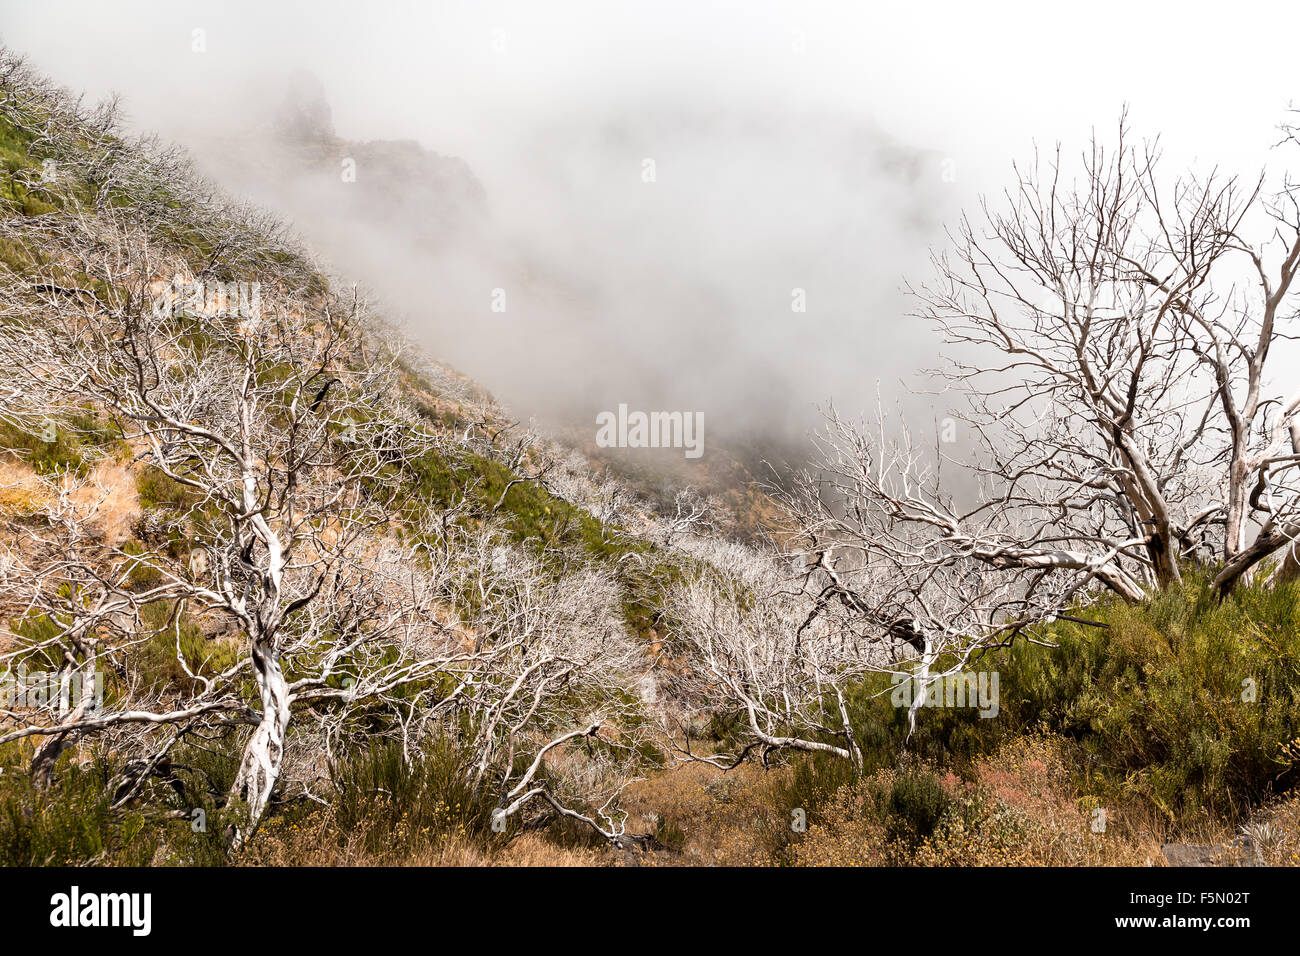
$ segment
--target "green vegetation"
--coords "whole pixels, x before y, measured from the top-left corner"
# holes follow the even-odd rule
[[[177,658],[177,647],[190,672],[197,676],[213,676],[233,666],[239,658],[239,648],[229,642],[211,640],[205,636],[196,619],[187,612],[179,610],[173,601],[157,601],[145,606],[140,614],[150,633],[140,650],[141,658],[140,671],[156,681],[158,691],[179,688],[191,690],[195,680],[188,675]]]
[[[0,200],[13,205],[24,216],[35,216],[53,211],[61,205],[57,193],[32,184],[39,181],[41,156],[31,154],[30,146],[34,138],[31,132],[14,124],[0,114]]]
[[[777,864],[820,862],[861,865],[956,862],[1142,862],[1172,838],[1201,843],[1274,813],[1294,813],[1300,777],[1300,583],[1251,584],[1220,603],[1211,591],[1212,572],[1190,570],[1181,585],[1140,606],[1108,598],[1072,614],[1101,626],[1059,620],[1037,634],[1054,647],[1024,641],[987,651],[966,670],[999,673],[998,715],[983,719],[976,707],[922,707],[910,741],[906,708],[894,705],[890,678],[876,675],[853,689],[849,715],[865,757],[861,773],[846,760],[827,754],[786,754],[784,767],[763,776],[767,785],[745,797],[754,849]],[[709,729],[722,750],[731,750],[744,735],[736,714],[718,714]],[[1091,814],[1101,807],[1111,816],[1107,840],[1090,830]],[[808,824],[806,835],[791,831],[796,810]]]
[[[65,755],[50,786],[39,791],[26,771],[32,747],[18,743],[0,747],[0,866],[106,865],[143,866],[158,862],[160,850],[166,863],[219,866],[225,859],[219,813],[211,796],[192,782],[206,777],[196,773],[189,784],[178,780],[160,788],[161,802],[182,814],[169,822],[136,807],[112,811],[113,796],[124,779],[121,765],[103,754],[75,762]],[[187,747],[181,752],[196,772],[202,769],[205,753]]]
[[[86,412],[73,417],[66,422],[50,423],[47,429],[39,433],[28,432],[8,422],[0,421],[0,448],[11,450],[42,474],[52,474],[69,471],[80,476],[88,473],[94,462],[106,454],[120,452],[124,446],[120,444],[116,430],[92,413]]]
[[[1,763],[3,785],[0,789],[0,864],[20,866],[75,865],[98,862],[140,866],[148,864],[154,852],[154,835],[147,833],[144,818],[137,812],[118,820],[111,810],[110,771],[104,763],[96,763],[84,768],[73,764],[61,771],[52,792],[38,792],[27,773],[12,759]],[[9,748],[14,755],[18,748]]]
[[[477,514],[494,513],[515,542],[531,546],[543,559],[558,563],[560,552],[582,555],[609,568],[623,587],[622,613],[630,631],[645,637],[660,623],[662,589],[684,572],[680,565],[649,542],[604,525],[585,510],[551,493],[535,481],[514,481],[519,477],[504,465],[472,452],[460,451],[454,459],[440,452],[431,452],[416,461],[409,475],[394,476],[393,487],[407,498],[408,507],[448,509],[468,500]]]
[[[1000,709],[996,718],[983,719],[975,709],[922,708],[909,753],[960,773],[1012,739],[1044,731],[1058,736],[1077,747],[1080,791],[1106,799],[1135,799],[1148,804],[1172,822],[1188,822],[1204,812],[1229,820],[1242,819],[1250,810],[1300,784],[1300,585],[1287,582],[1271,589],[1257,583],[1221,603],[1214,601],[1208,575],[1191,573],[1181,589],[1170,590],[1148,605],[1131,605],[1109,598],[1077,614],[1106,627],[1058,621],[1046,630],[1054,648],[1018,641],[1011,647],[989,651],[968,670],[999,672]],[[851,714],[871,772],[894,765],[907,733],[907,711],[891,704],[889,680],[878,676],[857,687]],[[810,766],[835,763],[819,757]]]
[[[1110,626],[1105,629],[1058,621],[1050,631],[1058,647],[1046,649],[1024,644],[981,660],[976,666],[1002,672],[1002,715],[982,723],[997,726],[1002,737],[1041,727],[1078,742],[1085,753],[1089,779],[1104,793],[1133,794],[1150,801],[1170,818],[1189,817],[1202,808],[1235,819],[1268,797],[1300,784],[1300,764],[1290,746],[1300,733],[1300,586],[1292,581],[1271,590],[1257,583],[1220,604],[1213,598],[1206,575],[1192,575],[1179,590],[1170,590],[1148,605],[1131,606],[1111,600],[1085,614]]]
[[[472,770],[468,754],[458,749],[451,734],[437,738],[430,751],[408,766],[399,743],[381,740],[346,754],[331,764],[330,771],[336,795],[333,805],[335,833],[342,841],[357,834],[368,853],[395,853],[402,858],[428,849],[447,837],[463,838],[484,847],[518,829],[514,820],[501,835],[491,831],[493,804],[484,798],[484,792],[470,785]]]
[[[194,499],[194,492],[185,485],[177,481],[152,464],[145,463],[138,469],[136,479],[137,494],[142,507],[147,509],[158,508],[181,509]]]
[[[915,845],[932,836],[952,801],[934,773],[923,770],[910,768],[895,778],[889,793],[887,804],[889,832],[891,837]]]

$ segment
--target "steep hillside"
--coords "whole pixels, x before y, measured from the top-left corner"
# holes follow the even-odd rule
[[[341,293],[265,214],[232,203],[195,176],[180,153],[120,136],[109,112],[87,112],[6,55],[0,67],[0,141],[4,145],[3,310],[5,361],[21,369],[4,394],[4,540],[9,558],[1,588],[6,675],[103,688],[103,701],[29,695],[0,731],[8,772],[28,763],[34,787],[72,787],[79,774],[98,776],[105,789],[95,812],[180,817],[200,810],[228,818],[221,835],[242,846],[258,823],[306,795],[347,785],[353,747],[381,762],[398,750],[446,747],[471,796],[456,813],[494,815],[490,837],[560,814],[617,844],[624,841],[621,817],[587,815],[616,796],[629,775],[664,758],[646,731],[658,702],[653,674],[663,585],[696,559],[674,546],[693,521],[663,519],[572,450],[515,427],[480,387],[415,353],[352,292]],[[152,841],[153,853],[200,851]]]

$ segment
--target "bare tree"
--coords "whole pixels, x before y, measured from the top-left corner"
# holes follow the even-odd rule
[[[736,754],[695,754],[688,726],[680,728],[678,751],[687,760],[699,760],[730,770],[757,750],[766,764],[770,755],[783,750],[829,753],[862,764],[862,755],[848,715],[846,695],[853,682],[872,669],[874,639],[833,630],[826,621],[809,621],[806,606],[773,556],[749,552],[742,561],[734,552],[726,571],[709,571],[688,576],[669,590],[665,614],[674,623],[670,633],[674,652],[681,662],[671,683],[674,695],[692,713],[740,717],[744,744]]]
[[[454,526],[452,547],[433,546],[434,553],[449,555],[442,574],[447,605],[473,610],[459,615],[458,625],[473,653],[458,676],[458,689],[426,712],[423,720],[449,723],[450,714],[465,715],[471,728],[462,743],[475,757],[471,784],[495,795],[501,822],[540,802],[561,815],[577,819],[618,845],[633,840],[624,830],[625,816],[617,810],[617,796],[637,776],[645,745],[655,743],[654,725],[647,720],[641,701],[625,689],[647,664],[628,638],[619,614],[619,590],[610,577],[594,568],[578,568],[557,574],[537,557],[514,545],[490,525]],[[583,808],[599,807],[594,816]]]
[[[146,277],[158,266],[146,238],[114,224],[107,236],[54,217],[44,242],[66,254],[57,277],[23,276],[6,289],[6,330],[0,350],[17,368],[20,391],[102,409],[146,468],[170,483],[177,501],[163,519],[152,550],[132,555],[94,538],[83,513],[50,511],[46,526],[22,531],[25,554],[45,556],[45,564],[11,563],[3,593],[62,626],[38,645],[23,644],[21,655],[58,649],[73,669],[116,666],[128,649],[157,637],[140,615],[146,605],[173,601],[172,628],[183,609],[226,616],[248,649],[235,666],[215,676],[191,669],[178,644],[176,658],[194,684],[192,693],[95,715],[47,713],[0,738],[47,737],[63,746],[77,735],[125,724],[190,726],[203,717],[252,722],[231,796],[247,804],[249,827],[262,817],[281,771],[290,721],[296,708],[333,704],[332,734],[342,733],[350,714],[386,702],[408,713],[396,725],[408,750],[463,715],[474,732],[463,743],[475,757],[474,786],[497,789],[503,820],[540,801],[619,842],[627,839],[612,801],[640,756],[639,703],[620,694],[637,662],[617,615],[616,586],[591,569],[558,578],[492,531],[486,514],[418,514],[396,493],[408,466],[438,446],[395,396],[396,352],[372,349],[365,364],[352,363],[359,318],[355,306],[262,290],[257,314],[204,314]],[[582,775],[557,774],[554,766],[579,745],[595,749]],[[606,815],[599,820],[585,812],[587,799],[620,772],[624,781],[596,802]],[[252,675],[260,706],[250,708],[240,692],[240,679]],[[406,546],[391,538],[397,519],[417,523]],[[143,590],[129,584],[144,568],[156,582]],[[79,286],[61,278],[74,260]],[[52,763],[51,752],[37,755],[42,772]],[[474,608],[466,621],[453,610]]]
[[[25,228],[22,235],[62,254],[47,270],[26,274],[4,290],[6,332],[0,347],[25,392],[100,408],[144,463],[175,488],[181,503],[167,522],[187,544],[184,559],[156,551],[132,559],[159,574],[163,583],[142,594],[129,594],[101,579],[100,587],[114,614],[156,600],[186,601],[228,615],[245,636],[261,705],[257,725],[248,741],[235,786],[254,825],[264,811],[279,770],[294,691],[284,672],[286,654],[299,665],[312,658],[327,676],[343,649],[366,636],[377,621],[345,617],[365,606],[354,567],[373,535],[391,516],[381,486],[397,461],[421,450],[408,413],[393,399],[393,358],[360,366],[349,362],[358,335],[355,316],[333,298],[314,303],[288,289],[220,304],[215,313],[159,284],[154,277],[172,272],[142,233],[108,213],[92,219],[77,212]],[[103,576],[103,562],[118,556],[93,549],[67,551],[68,574]],[[79,613],[76,599],[62,611],[76,621],[73,632],[96,628],[103,612]],[[319,646],[328,633],[334,650]]]
[[[938,278],[916,290],[919,316],[939,328],[950,364],[934,373],[958,405],[930,448],[919,446],[903,421],[848,422],[830,408],[812,465],[778,494],[789,522],[782,541],[797,566],[792,579],[748,567],[730,579],[699,575],[677,590],[673,614],[700,702],[711,696],[744,716],[750,748],[819,750],[854,758],[852,727],[842,704],[847,689],[875,670],[926,685],[964,668],[983,649],[1026,634],[1106,589],[1135,602],[1179,581],[1189,562],[1209,564],[1222,595],[1299,535],[1300,396],[1273,395],[1267,361],[1296,315],[1293,282],[1300,259],[1300,205],[1289,177],[1266,196],[1263,178],[1250,185],[1216,174],[1167,180],[1160,174],[1158,144],[1133,145],[1124,119],[1113,150],[1094,139],[1074,180],[1058,153],[1023,170],[1000,206],[985,202],[979,224],[963,218],[949,251],[934,258]],[[1298,144],[1289,127],[1282,149]]]
[[[402,338],[370,317],[356,294],[337,296],[265,213],[232,204],[194,175],[184,154],[119,135],[112,104],[88,111],[0,51],[0,111],[58,171],[39,185],[51,207],[37,215],[0,217],[0,238],[14,254],[0,264],[0,362],[14,371],[0,397],[0,415],[22,432],[89,416],[114,430],[116,446],[164,500],[144,513],[134,540],[122,545],[102,533],[95,516],[106,495],[94,473],[71,469],[40,475],[39,507],[7,525],[0,565],[0,611],[11,626],[0,656],[5,671],[47,663],[57,687],[107,674],[108,694],[64,707],[64,694],[0,714],[0,741],[35,740],[32,774],[47,783],[61,751],[95,735],[133,754],[112,794],[114,807],[135,800],[181,739],[245,728],[229,802],[243,804],[234,842],[243,843],[261,820],[282,776],[293,721],[307,720],[327,748],[364,731],[397,737],[410,760],[436,735],[454,734],[471,759],[470,783],[497,802],[499,820],[538,812],[576,818],[615,844],[631,843],[616,798],[643,762],[650,725],[631,686],[647,665],[624,633],[618,585],[607,574],[572,555],[535,554],[511,541],[494,523],[510,488],[523,480],[544,486],[556,466],[550,447],[483,414],[484,440],[463,442],[513,473],[498,501],[478,507],[466,487],[450,509],[432,508],[408,484],[432,458],[460,454],[403,402]],[[183,633],[196,622],[239,648],[219,665],[184,646]],[[149,654],[173,643],[176,679],[159,681]]]
[[[1216,173],[1167,180],[1160,174],[1158,144],[1133,145],[1123,119],[1113,150],[1094,139],[1075,181],[1058,153],[1022,172],[1000,210],[985,202],[981,225],[963,218],[950,251],[935,258],[938,278],[917,290],[921,316],[939,327],[950,349],[950,365],[939,373],[967,405],[954,411],[964,455],[937,455],[970,476],[960,498],[944,500],[912,482],[900,492],[862,481],[858,490],[908,522],[997,569],[1081,571],[1132,601],[1179,580],[1186,561],[1215,561],[1217,588],[1225,594],[1256,565],[1296,537],[1296,448],[1292,434],[1300,397],[1271,396],[1267,359],[1295,313],[1292,284],[1300,256],[1300,213],[1289,177],[1266,199],[1263,178],[1250,185]]]

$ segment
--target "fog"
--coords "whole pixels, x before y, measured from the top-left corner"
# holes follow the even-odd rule
[[[998,191],[1035,143],[1080,143],[1093,125],[1109,127],[1127,100],[1142,132],[1161,131],[1171,160],[1252,168],[1263,160],[1293,88],[1286,45],[1297,15],[1279,7],[1262,33],[1245,13],[1210,29],[1188,4],[1140,12],[1119,4],[1090,4],[1086,19],[1018,4],[985,14],[956,3],[873,10],[831,4],[367,3],[0,3],[0,37],[60,83],[94,97],[121,92],[131,127],[184,142],[214,179],[283,213],[339,274],[361,280],[431,353],[476,379],[520,416],[594,430],[595,414],[621,405],[703,413],[709,438],[762,450],[796,447],[826,400],[856,412],[936,357],[932,332],[908,318],[902,283],[926,279],[928,249],[943,244],[943,228],[984,191]]]

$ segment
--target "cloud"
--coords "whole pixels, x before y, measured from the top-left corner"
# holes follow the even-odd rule
[[[218,179],[284,212],[344,273],[357,276],[406,317],[423,344],[482,383],[518,413],[594,428],[595,413],[618,406],[704,412],[712,436],[774,446],[796,443],[828,397],[852,412],[874,402],[877,378],[887,385],[934,360],[936,339],[907,318],[901,283],[928,275],[928,246],[943,243],[942,226],[982,188],[997,189],[1032,137],[1083,136],[1090,123],[1109,123],[1124,97],[1171,120],[1174,150],[1233,149],[1251,156],[1270,131],[1235,135],[1286,99],[1273,57],[1228,56],[1241,65],[1197,103],[1243,102],[1241,86],[1255,90],[1250,113],[1194,122],[1165,69],[1127,43],[1096,43],[1107,30],[1103,13],[1082,23],[1024,6],[1001,19],[955,3],[881,13],[816,3],[717,4],[645,5],[413,2],[291,5],[205,2],[37,5],[5,1],[5,38],[67,86],[124,92],[133,123],[187,143]],[[282,147],[273,125],[282,94],[306,75],[336,138],[310,156]],[[1171,36],[1191,56],[1210,41],[1179,27]],[[357,181],[342,181],[339,163],[354,160]],[[1217,38],[1228,47],[1241,30],[1229,22]]]

